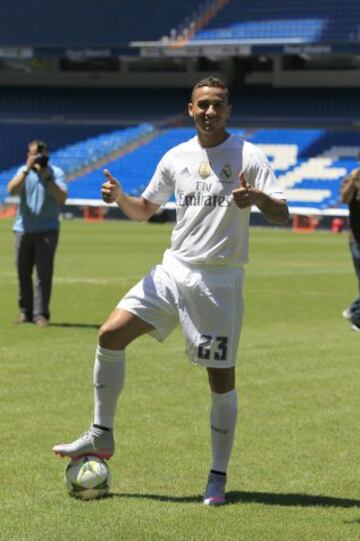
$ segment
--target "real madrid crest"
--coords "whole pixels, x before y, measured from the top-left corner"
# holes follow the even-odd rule
[[[210,176],[212,172],[211,165],[208,161],[203,161],[200,163],[199,170],[199,174],[202,179],[205,179]]]
[[[220,173],[220,178],[225,182],[229,181],[228,182],[232,181],[232,172],[231,165],[226,163]]]

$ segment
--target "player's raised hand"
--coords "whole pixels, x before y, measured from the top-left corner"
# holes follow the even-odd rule
[[[111,203],[118,202],[119,198],[124,194],[123,190],[119,181],[112,176],[109,170],[105,169],[104,173],[106,180],[102,185],[101,192],[103,200],[107,203]]]
[[[233,196],[236,204],[239,208],[246,208],[253,205],[255,203],[256,195],[257,190],[256,190],[247,182],[244,171],[241,171],[239,175],[239,188],[232,191]]]

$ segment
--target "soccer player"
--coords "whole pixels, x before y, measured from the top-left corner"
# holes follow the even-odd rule
[[[113,425],[117,400],[124,383],[125,348],[139,336],[148,333],[162,342],[177,324],[181,325],[186,345],[186,352],[192,363],[206,367],[211,393],[211,408],[210,417],[212,462],[203,501],[207,505],[217,505],[225,503],[226,474],[233,444],[237,415],[237,394],[235,386],[235,363],[240,334],[243,310],[243,266],[247,262],[250,208],[255,205],[270,222],[284,225],[288,219],[288,210],[284,195],[264,154],[253,145],[237,136],[228,134],[226,126],[231,110],[228,88],[220,79],[210,76],[194,85],[187,113],[194,119],[197,135],[167,152],[160,161],[150,182],[141,197],[132,197],[125,194],[118,180],[105,170],[106,180],[102,187],[102,197],[108,203],[115,202],[129,218],[138,221],[148,220],[175,192],[176,200],[176,224],[172,233],[171,246],[164,254],[162,264],[156,266],[125,295],[100,330],[94,368],[94,419],[90,429],[73,443],[56,445],[52,451],[62,456],[74,457],[91,454],[110,459],[114,451]]]

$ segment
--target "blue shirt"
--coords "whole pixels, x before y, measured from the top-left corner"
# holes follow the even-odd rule
[[[48,190],[47,183],[35,171],[31,170],[28,174],[19,194],[20,200],[17,210],[17,214],[13,228],[15,232],[37,233],[50,230],[55,230],[59,229],[59,216],[61,207]],[[55,183],[60,187],[66,189],[66,185],[64,181],[64,174],[62,170],[54,165],[50,165]],[[26,166],[21,166],[18,171],[17,174],[24,170]]]

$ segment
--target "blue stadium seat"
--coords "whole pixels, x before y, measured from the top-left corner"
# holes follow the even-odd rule
[[[111,153],[119,151],[129,143],[133,142],[146,135],[152,132],[154,128],[151,124],[145,123],[134,127],[130,127],[122,130],[117,130],[107,134],[101,134],[77,143],[63,147],[51,153],[51,158],[54,164],[62,168],[64,172],[67,176],[72,175],[83,168],[92,166]],[[24,163],[25,155],[25,147],[24,150],[24,160],[16,166],[0,171],[0,181],[2,201],[6,195],[4,188],[8,182],[14,175],[20,165]],[[85,198],[94,196],[91,195],[85,195]]]
[[[0,171],[12,166],[25,160],[27,149],[27,144],[34,139],[39,139],[47,142],[51,153],[61,148],[64,149],[64,145],[70,145],[76,142],[99,135],[104,132],[108,133],[114,130],[114,126],[110,124],[80,123],[65,123],[61,124],[48,122],[26,122],[23,120],[15,122],[3,121],[0,124],[0,137],[1,141],[0,150]]]
[[[268,129],[254,131],[245,135],[248,140],[260,146],[266,154],[287,194],[288,200],[291,207],[322,210],[330,208],[344,208],[339,201],[339,189],[341,180],[356,164],[356,154],[358,149],[354,145],[356,136],[350,132],[332,132],[316,129],[299,130],[293,129]],[[177,128],[168,130],[151,141],[109,164],[112,173],[120,179],[126,191],[134,195],[139,195],[151,177],[159,160],[168,149],[194,135],[194,129]],[[95,171],[85,175],[70,185],[70,196],[76,198],[84,197],[84,193],[99,200],[99,192],[102,181],[101,171]],[[243,134],[243,130],[233,129],[233,133]]]

